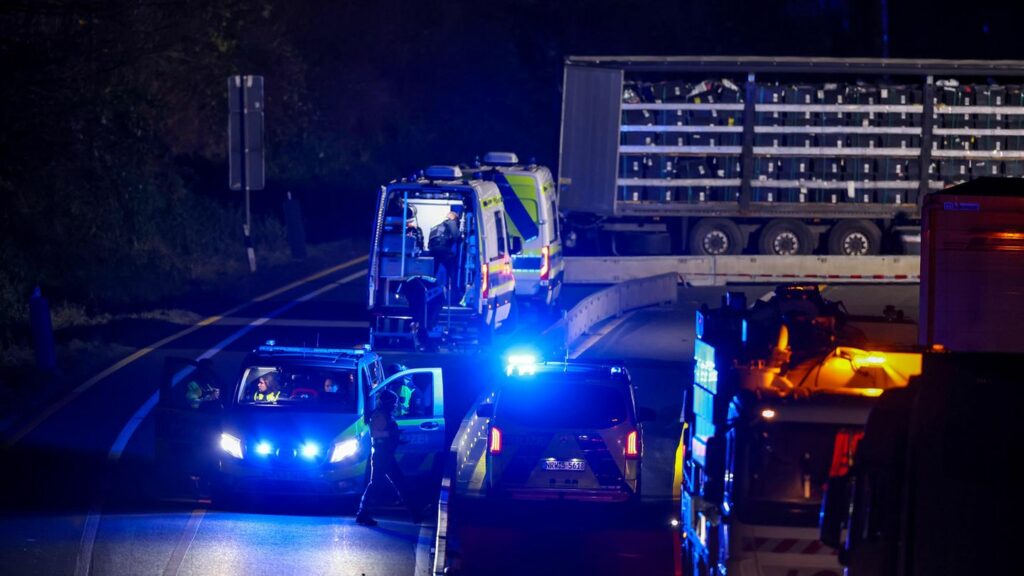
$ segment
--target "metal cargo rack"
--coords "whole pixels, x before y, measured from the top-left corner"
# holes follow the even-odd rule
[[[916,219],[925,193],[980,176],[1024,177],[1024,87],[1014,83],[995,84],[992,79],[1024,83],[1024,61],[970,61],[728,57],[568,57],[565,82],[601,90],[598,106],[611,106],[610,87],[618,82],[618,111],[598,110],[600,120],[616,120],[615,179],[580,174],[585,158],[566,158],[563,144],[564,181],[585,186],[615,186],[613,213],[624,216],[745,215],[827,218],[891,218],[899,213]],[[566,114],[584,105],[566,100]],[[610,177],[612,166],[602,172]]]

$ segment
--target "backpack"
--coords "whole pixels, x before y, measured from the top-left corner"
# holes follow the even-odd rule
[[[451,246],[454,239],[449,236],[444,221],[432,227],[429,234],[428,246],[428,250],[432,252],[437,251],[451,251]]]

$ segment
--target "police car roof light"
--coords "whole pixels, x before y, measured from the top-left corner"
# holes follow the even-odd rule
[[[430,179],[445,180],[454,180],[461,179],[463,175],[462,171],[456,166],[431,166],[425,170],[426,177]]]
[[[538,364],[536,356],[529,354],[512,354],[507,357],[506,374],[510,376],[514,374],[521,375],[531,375],[536,374],[537,364]]]
[[[495,165],[510,166],[518,164],[519,160],[516,154],[512,152],[505,152],[493,151],[485,154],[484,159],[485,164]]]

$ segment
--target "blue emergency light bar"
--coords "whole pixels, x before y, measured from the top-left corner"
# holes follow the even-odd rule
[[[519,160],[516,154],[512,152],[487,152],[484,157],[484,164],[510,166],[518,164]]]
[[[257,351],[262,353],[271,354],[293,354],[314,355],[335,356],[342,355],[359,356],[364,354],[371,349],[368,344],[358,348],[317,348],[309,347],[279,346],[275,345],[273,340],[268,340],[266,344],[258,347]]]

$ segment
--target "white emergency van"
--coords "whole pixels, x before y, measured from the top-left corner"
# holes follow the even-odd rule
[[[560,293],[564,271],[557,191],[551,172],[548,168],[534,163],[522,164],[514,152],[489,152],[484,156],[483,163],[474,167],[474,177],[496,182],[501,186],[510,186],[522,204],[536,228],[536,234],[532,236],[533,230],[521,230],[510,217],[508,224],[510,236],[522,238],[523,252],[513,256],[512,262],[516,278],[516,297],[550,306],[554,305]]]
[[[441,344],[486,343],[511,314],[515,287],[511,256],[522,249],[522,240],[508,235],[505,213],[510,210],[519,225],[529,228],[533,225],[514,192],[501,190],[495,182],[467,179],[458,167],[433,166],[420,177],[395,181],[381,188],[377,206],[370,261],[368,307],[372,314],[371,341],[374,345],[412,344],[417,347],[431,347]]]

